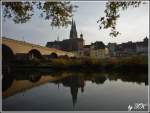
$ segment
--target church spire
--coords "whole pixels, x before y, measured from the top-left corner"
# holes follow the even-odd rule
[[[70,39],[78,38],[77,37],[77,33],[75,21],[74,22],[72,18],[72,23],[70,33]]]
[[[77,33],[75,21],[74,22],[74,38],[77,38]]]
[[[74,25],[73,20],[73,18],[72,20],[71,29],[73,29],[73,23]]]

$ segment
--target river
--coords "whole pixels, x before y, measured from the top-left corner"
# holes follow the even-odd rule
[[[25,110],[36,111],[69,111],[75,111],[73,110],[82,111],[123,111],[134,110],[134,111],[138,110],[147,111],[148,109],[147,105],[148,101],[148,74],[143,72],[142,73],[130,72],[73,72],[67,71],[55,72],[48,69],[22,69],[17,71],[5,72],[3,75],[3,79],[2,108],[5,111],[21,111]],[[144,106],[142,107],[136,107],[141,104]]]

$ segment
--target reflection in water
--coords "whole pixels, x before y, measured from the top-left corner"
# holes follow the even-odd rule
[[[69,87],[70,89],[70,93],[72,97],[73,108],[77,103],[79,89],[81,89],[81,92],[84,93],[84,89],[87,81],[91,81],[92,84],[102,85],[104,84],[106,80],[113,81],[121,80],[123,82],[128,82],[140,84],[145,83],[143,84],[148,85],[148,74],[144,72],[140,73],[132,72],[124,73],[126,72],[107,72],[99,73],[93,72],[94,73],[69,72],[53,72],[50,70],[30,70],[30,71],[25,69],[25,70],[16,70],[9,72],[11,73],[5,72],[3,72],[2,88],[3,90],[3,99],[6,99],[12,95],[18,94],[19,93],[23,91],[23,89],[27,89],[25,90],[31,89],[36,86],[49,82],[55,84],[59,86],[61,83],[63,86],[64,87]],[[23,82],[23,83],[21,82],[22,80]]]
[[[96,77],[91,81],[94,83],[99,84],[103,84],[105,82],[106,78],[105,76],[99,76],[101,77]]]
[[[67,87],[70,87],[71,94],[72,96],[73,105],[74,107],[77,101],[78,89],[79,88],[81,88],[81,92],[84,92],[84,89],[85,83],[83,78],[79,78],[78,76],[72,76],[67,78],[66,78],[62,80],[62,84]]]
[[[34,83],[40,80],[41,79],[41,75],[30,75],[29,78],[30,81]]]
[[[4,91],[8,89],[12,84],[14,80],[26,80],[26,79],[33,83],[37,82],[41,79],[41,75],[30,75],[26,77],[27,76],[20,76],[22,77],[18,79],[17,77],[19,76],[16,76],[10,73],[5,73],[3,74],[2,85],[2,91]]]
[[[4,73],[3,75],[2,84],[2,91],[4,91],[8,89],[12,84],[14,79],[14,76],[13,75],[8,73]]]

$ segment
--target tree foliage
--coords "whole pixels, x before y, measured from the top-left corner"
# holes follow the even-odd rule
[[[72,22],[70,21],[73,14],[74,9],[78,7],[73,5],[69,2],[65,1],[57,2],[43,2],[37,1],[39,2],[2,2],[3,10],[3,14],[4,20],[12,18],[11,19],[16,23],[25,23],[30,20],[35,13],[34,12],[38,10],[40,11],[40,17],[45,19],[46,20],[50,20],[51,26],[58,26],[56,27],[62,26],[66,26]],[[125,10],[129,8],[131,6],[136,7],[140,7],[138,6],[142,3],[140,0],[138,1],[134,1],[116,2],[106,2],[106,8],[104,12],[106,14],[98,20],[97,23],[99,24],[99,28],[102,29],[106,29],[110,28],[111,30],[110,34],[109,35],[113,37],[117,37],[120,33],[118,32],[116,28],[118,18],[119,19],[121,10]]]
[[[2,3],[3,9],[3,14],[4,20],[8,19],[12,19],[15,23],[25,23],[30,20],[35,13],[34,12],[35,10],[39,10],[40,14],[40,17],[44,18],[46,20],[50,20],[52,26],[58,26],[56,27],[62,26],[66,26],[71,23],[70,22],[72,15],[73,9],[78,7],[76,6],[74,6],[68,2],[64,1],[60,2],[42,2],[38,1],[40,2],[4,2]]]
[[[120,12],[121,10],[125,10],[129,8],[131,6],[135,7],[139,7],[139,6],[141,3],[141,1],[127,1],[125,2],[106,2],[106,8],[104,12],[105,14],[106,15],[102,17],[96,22],[99,23],[100,23],[99,26],[100,29],[106,29],[110,28],[111,30],[110,34],[109,35],[113,37],[116,37],[120,34],[119,31],[117,31],[116,27],[118,18],[120,17]]]

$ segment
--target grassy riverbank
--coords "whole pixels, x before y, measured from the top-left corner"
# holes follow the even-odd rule
[[[20,67],[41,67],[46,68],[46,67],[55,69],[64,70],[77,70],[81,71],[86,70],[90,71],[97,70],[108,70],[106,71],[113,70],[126,70],[131,71],[135,70],[137,71],[144,70],[148,70],[148,58],[144,56],[135,56],[133,57],[116,57],[112,58],[98,59],[83,58],[69,59],[57,58],[59,59],[42,60],[23,61],[16,61],[12,64],[15,66]]]

